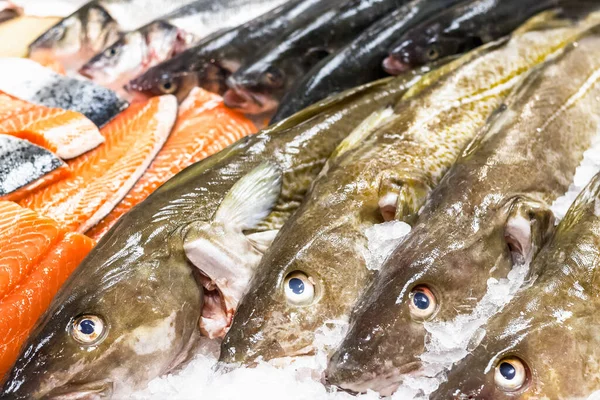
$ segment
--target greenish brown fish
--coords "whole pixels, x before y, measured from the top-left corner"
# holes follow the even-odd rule
[[[355,302],[371,279],[380,262],[371,258],[368,236],[375,233],[371,229],[390,229],[394,235],[407,228],[397,224],[377,225],[385,221],[395,220],[413,223],[428,194],[439,182],[466,143],[473,138],[493,110],[500,105],[504,97],[528,70],[559,51],[583,29],[571,26],[563,29],[526,32],[510,41],[497,42],[475,51],[432,72],[410,89],[395,109],[374,114],[340,145],[307,196],[306,201],[286,225],[261,262],[222,347],[221,361],[225,363],[252,363],[259,358],[268,359],[314,353],[315,332],[330,320],[347,319]],[[383,125],[373,131],[364,125]]]
[[[585,398],[600,391],[600,384],[596,378],[600,355],[597,331],[600,327],[600,321],[597,315],[598,303],[600,252],[600,175],[597,175],[583,191],[563,219],[550,243],[541,252],[533,264],[539,275],[531,287],[517,294],[510,304],[499,314],[492,318],[484,328],[485,336],[478,347],[450,371],[447,381],[432,395],[431,399],[538,399],[543,398],[562,399]]]
[[[145,201],[131,210],[105,236],[77,269],[56,297],[30,337],[6,382],[0,397],[6,399],[70,398],[75,399],[112,397],[121,400],[134,390],[145,387],[148,381],[175,368],[188,357],[202,328],[207,334],[222,328],[219,317],[225,315],[224,302],[237,294],[229,291],[218,278],[225,277],[233,287],[238,288],[237,278],[243,280],[276,231],[294,210],[330,154],[353,127],[373,111],[397,100],[404,92],[404,77],[374,83],[325,101],[259,134],[246,138],[221,152],[184,170],[162,186]],[[206,274],[201,276],[186,256],[186,252],[195,265]],[[215,288],[223,288],[223,298],[219,293]],[[203,286],[207,289],[203,299]]]
[[[454,362],[464,357],[478,337],[478,328],[504,305],[526,280],[539,272],[527,267],[554,229],[554,217],[549,205],[567,191],[586,150],[590,147],[600,127],[600,37],[594,34],[578,41],[552,60],[527,76],[492,117],[489,123],[465,149],[419,213],[419,220],[405,240],[384,263],[381,274],[364,294],[353,315],[349,332],[330,362],[327,372],[328,382],[359,393],[371,389],[386,395],[413,385],[416,378],[436,377]],[[561,28],[544,32],[534,32],[537,51],[552,37],[574,38],[579,28]],[[508,47],[526,39],[526,33],[509,41]]]

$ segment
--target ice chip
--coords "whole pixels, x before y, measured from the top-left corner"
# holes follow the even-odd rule
[[[368,241],[366,258],[367,264],[367,268],[371,270],[379,270],[387,258],[397,246],[401,243],[405,236],[409,233],[411,229],[410,225],[400,221],[389,221],[369,227],[364,231]]]

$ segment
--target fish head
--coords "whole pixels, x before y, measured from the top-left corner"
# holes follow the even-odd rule
[[[429,373],[424,366],[423,357],[430,348],[433,332],[443,331],[443,335],[455,336],[462,321],[471,321],[491,301],[482,299],[492,297],[495,289],[512,283],[510,274],[516,265],[525,267],[554,227],[551,212],[539,204],[519,198],[503,198],[494,194],[484,194],[480,202],[463,201],[474,195],[466,188],[462,194],[440,193],[449,189],[437,191],[431,196],[457,196],[447,204],[438,208],[435,199],[426,208],[427,218],[418,222],[401,246],[388,259],[382,268],[382,272],[362,297],[353,314],[348,335],[330,361],[327,372],[328,382],[354,392],[364,392],[371,388],[385,395],[393,394],[407,377],[422,377]],[[436,209],[430,215],[427,211],[428,207]],[[463,339],[467,347],[469,337]]]
[[[34,60],[45,62],[49,60],[59,61],[67,70],[76,70],[88,60],[114,42],[119,39],[119,28],[118,24],[103,7],[95,2],[91,2],[74,13],[56,24],[29,45],[29,57]]]
[[[149,67],[165,60],[184,49],[187,41],[186,35],[182,34],[179,29],[163,21],[157,21],[141,28],[124,34],[114,43],[101,53],[96,55],[80,68],[80,74],[114,90],[122,91],[123,87],[130,81],[142,73]]]
[[[320,232],[311,238],[303,235],[301,225],[295,225],[298,229],[298,235],[282,235],[273,244],[270,251],[266,253],[257,270],[246,294],[241,301],[231,327],[222,344],[220,363],[236,365],[251,365],[260,360],[272,360],[287,357],[311,355],[316,353],[315,339],[318,332],[339,326],[338,322],[344,323],[361,287],[353,282],[362,282],[370,272],[365,266],[365,261],[356,245],[365,239],[356,232],[348,231],[341,227],[336,227],[326,232]],[[297,246],[302,241],[305,247]]]
[[[146,249],[142,249],[135,235],[127,240],[109,233],[80,265],[54,299],[44,316],[37,323],[7,379],[0,394],[1,399],[75,399],[124,398],[132,391],[144,387],[152,379],[170,370],[186,359],[198,336],[198,323],[202,301],[201,292],[183,255],[160,253],[144,254]]]

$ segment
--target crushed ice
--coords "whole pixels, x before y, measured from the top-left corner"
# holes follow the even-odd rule
[[[383,263],[392,252],[401,242],[409,232],[410,234],[411,226],[404,222],[398,221],[391,221],[371,226],[364,231],[368,241],[367,248],[368,251],[365,256],[367,264],[367,268],[371,270],[379,270]]]

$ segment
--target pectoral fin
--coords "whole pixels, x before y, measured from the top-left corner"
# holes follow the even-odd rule
[[[552,212],[545,203],[533,199],[525,198],[518,198],[513,204],[505,226],[504,236],[511,253],[513,264],[521,264],[530,263],[540,249],[548,239],[554,230],[554,216]]]
[[[257,224],[269,215],[273,209],[280,195],[282,187],[282,173],[279,168],[271,163],[265,162],[255,168],[235,183],[223,200],[216,212],[214,220],[220,223],[237,226],[241,231],[255,228]]]

